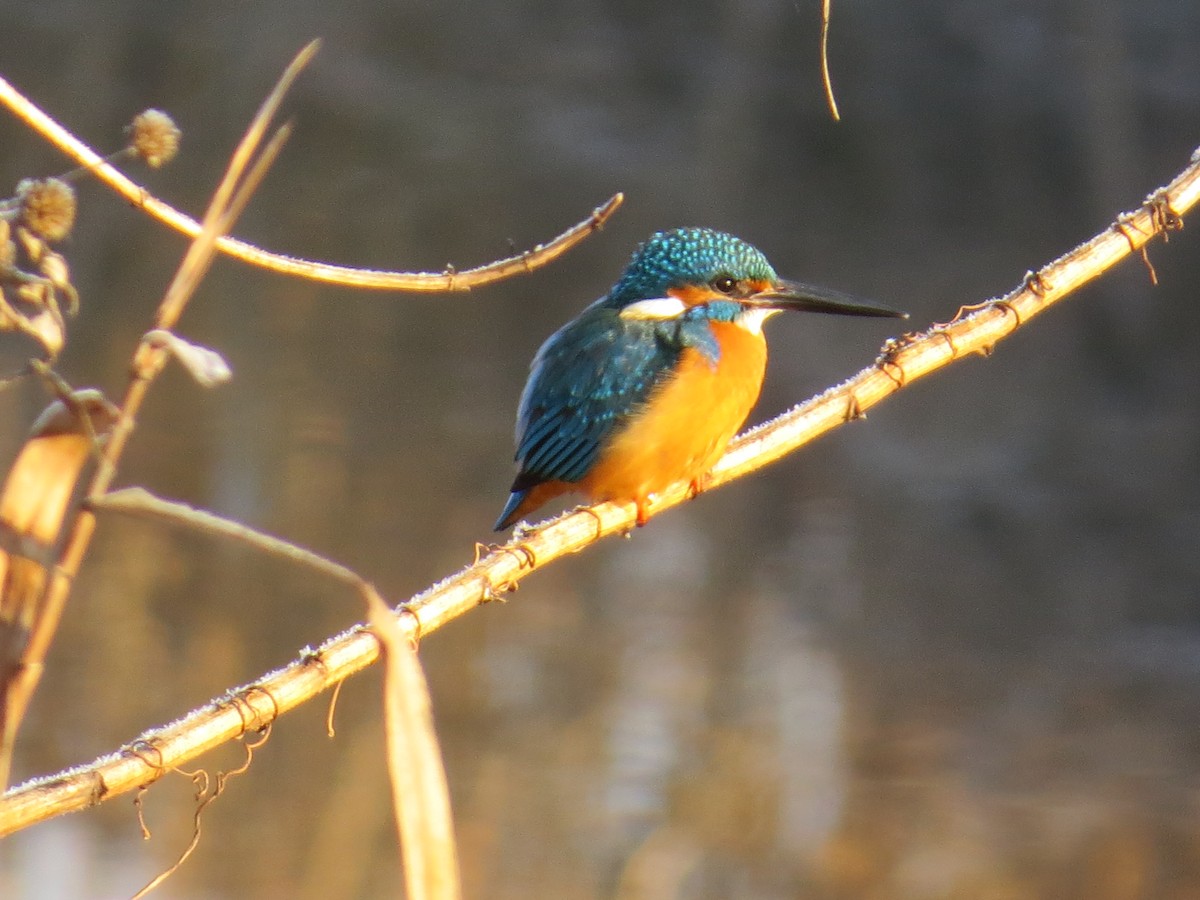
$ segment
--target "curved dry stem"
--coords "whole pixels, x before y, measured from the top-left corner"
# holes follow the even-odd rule
[[[864,412],[913,381],[967,355],[986,351],[1046,308],[1140,249],[1153,237],[1182,226],[1180,216],[1200,201],[1200,150],[1191,164],[1166,188],[1151,195],[1143,206],[1084,244],[1025,279],[1025,283],[1005,297],[961,310],[953,321],[888,343],[875,363],[848,380],[735,440],[712,474],[711,486],[722,484],[765,465]],[[300,655],[292,664],[195,710],[171,725],[149,731],[132,744],[89,765],[20,785],[0,799],[0,837],[61,813],[83,809],[156,780],[166,766],[175,766],[279,716],[376,661],[380,643],[359,625]],[[399,626],[410,640],[424,636],[503,591],[511,590],[527,575],[610,534],[627,532],[635,525],[635,505],[606,503],[569,513],[514,537],[508,544],[492,548],[467,567],[399,607]],[[657,498],[652,508],[657,512],[684,501],[689,487],[682,483]]]
[[[357,268],[298,258],[262,249],[227,235],[218,238],[217,247],[221,252],[247,263],[281,273],[323,282],[367,289],[418,292],[450,292],[465,291],[541,267],[557,258],[602,226],[624,200],[619,192],[595,209],[589,216],[551,240],[527,251],[488,264],[459,271],[451,268],[441,272],[402,272]],[[194,239],[201,233],[202,224],[150,194],[147,190],[134,182],[23,95],[5,79],[0,78],[0,102],[30,127],[133,205],[170,227]],[[314,41],[304,52],[314,52],[318,43]]]

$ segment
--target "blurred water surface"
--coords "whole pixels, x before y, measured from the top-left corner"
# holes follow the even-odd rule
[[[546,270],[468,295],[403,297],[319,287],[219,262],[180,329],[229,358],[235,382],[207,394],[173,371],[153,389],[120,478],[283,534],[354,566],[397,600],[467,563],[502,504],[511,474],[511,420],[528,361],[543,337],[612,283],[636,243],[658,228],[699,223],[732,231],[763,247],[780,272],[909,308],[917,327],[998,293],[1106,224],[1180,169],[1200,140],[1200,6],[1189,0],[833,4],[832,66],[844,121],[830,122],[818,85],[817,4],[772,2],[243,3],[0,2],[0,71],[94,146],[119,147],[121,126],[146,105],[170,109],[185,132],[183,155],[168,169],[138,176],[169,201],[199,212],[242,128],[286,60],[314,35],[326,43],[286,105],[298,129],[237,231],[273,249],[360,265],[422,269],[475,265],[554,235],[618,189],[629,199],[610,227]],[[957,365],[796,456],[529,579],[509,603],[480,609],[422,644],[455,803],[467,896],[485,898],[1180,898],[1200,896],[1200,379],[1200,250],[1190,229],[1151,250],[1161,286],[1132,262],[1001,345],[993,358]],[[357,599],[274,561],[179,531],[106,519],[72,599],[21,747],[17,778],[87,761],[313,645],[362,616]],[[156,896],[176,898],[394,897],[397,880],[374,672],[347,684],[330,741],[320,702],[287,717],[207,816],[199,852]],[[85,186],[68,254],[84,303],[60,369],[72,382],[122,390],[128,358],[185,246],[95,186]],[[143,844],[130,800],[36,827],[0,844],[0,896],[19,898],[125,897],[173,860],[191,836],[190,784],[173,776],[144,798],[153,840]],[[779,412],[868,363],[889,325],[799,317],[771,323],[772,361],[757,419]],[[65,168],[53,150],[4,117],[0,184]],[[0,393],[0,456],[7,467],[46,396],[29,383]],[[232,747],[202,760],[212,770],[241,762]]]

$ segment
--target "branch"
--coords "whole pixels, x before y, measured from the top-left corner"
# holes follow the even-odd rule
[[[323,282],[368,289],[420,292],[449,292],[464,291],[536,269],[556,259],[602,226],[623,202],[623,194],[618,193],[594,210],[591,215],[548,242],[513,256],[480,266],[458,271],[451,267],[442,272],[412,273],[357,268],[297,258],[265,250],[224,234],[217,239],[217,249],[247,263],[281,273]],[[0,102],[19,118],[134,206],[174,229],[194,239],[200,235],[201,223],[150,194],[33,103],[4,79],[0,77]],[[318,42],[310,44],[314,51]]]
[[[1153,237],[1182,227],[1181,216],[1200,200],[1200,149],[1189,166],[1168,186],[1152,194],[1140,209],[1120,217],[1106,231],[1026,278],[1024,284],[1004,297],[961,310],[953,321],[888,343],[877,361],[854,377],[738,438],[713,471],[711,485],[721,484],[760,468],[862,413],[911,382],[965,356],[990,350],[995,344],[1054,303],[1143,247]],[[281,715],[376,661],[380,652],[378,639],[360,625],[300,654],[293,663],[214,700],[172,724],[148,731],[129,745],[86,766],[31,781],[0,797],[0,837],[67,811],[81,810],[154,781],[171,768],[248,731],[260,730]],[[633,504],[606,503],[572,512],[515,536],[507,545],[490,549],[472,564],[397,608],[400,626],[405,636],[414,641],[483,603],[513,589],[523,577],[608,535],[632,530],[637,512]],[[687,486],[680,483],[654,500],[655,513],[678,504],[687,498]]]
[[[164,500],[138,487],[111,492],[91,501],[90,507],[163,520],[229,539],[304,566],[356,589],[366,602],[369,623],[384,652],[384,716],[389,774],[408,897],[416,900],[456,900],[461,894],[448,786],[434,727],[427,684],[414,646],[405,637],[395,616],[373,587],[348,568],[294,544],[185,504]],[[218,774],[216,786],[196,810],[193,840],[177,863],[150,882],[136,897],[147,894],[175,871],[199,843],[201,811],[222,789],[228,775]]]

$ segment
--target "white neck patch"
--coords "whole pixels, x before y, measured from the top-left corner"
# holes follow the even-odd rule
[[[688,305],[677,297],[667,297],[642,300],[630,304],[621,309],[619,314],[622,319],[649,321],[664,321],[677,318],[689,309]],[[742,311],[735,319],[735,324],[752,334],[761,334],[765,320],[781,310],[765,307],[750,307]]]
[[[620,311],[619,316],[624,319],[641,320],[667,320],[675,318],[683,314],[689,308],[683,301],[675,297],[640,300],[624,307]]]

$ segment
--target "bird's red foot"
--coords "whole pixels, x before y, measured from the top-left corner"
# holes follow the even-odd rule
[[[705,491],[711,486],[712,480],[711,473],[704,473],[691,480],[689,484],[688,499],[693,499]]]

